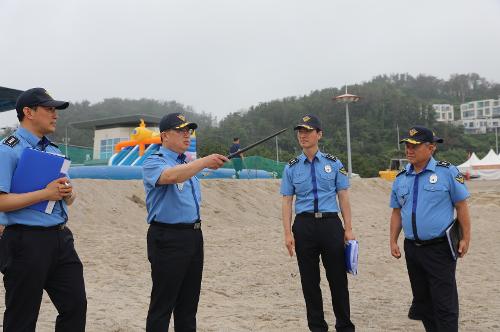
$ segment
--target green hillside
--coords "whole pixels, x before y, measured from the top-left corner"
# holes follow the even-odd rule
[[[455,117],[459,119],[459,107],[461,103],[473,100],[496,98],[500,97],[500,84],[492,83],[476,74],[453,75],[446,81],[432,76],[420,75],[416,77],[407,74],[380,75],[367,82],[349,86],[349,92],[360,96],[362,100],[350,106],[351,139],[353,171],[364,177],[377,175],[378,170],[387,167],[389,158],[404,154],[397,150],[397,125],[401,134],[412,125],[418,124],[428,126],[446,141],[439,147],[437,158],[460,164],[465,160],[469,151],[475,151],[480,157],[496,145],[494,134],[474,135],[464,135],[462,127],[439,124],[435,121],[431,105],[435,103],[448,103],[455,106]],[[234,136],[240,137],[243,146],[283,128],[291,128],[279,137],[280,160],[285,161],[300,153],[292,128],[302,115],[310,113],[320,116],[325,131],[320,149],[338,156],[341,160],[346,161],[346,131],[345,106],[332,102],[332,97],[345,93],[342,87],[313,91],[308,95],[291,97],[270,101],[251,107],[248,111],[229,114],[215,126],[215,116],[198,112],[177,102],[162,102],[145,99],[138,100],[108,99],[92,105],[87,102],[77,103],[61,113],[55,140],[62,141],[68,123],[111,116],[142,113],[161,116],[170,112],[180,111],[186,113],[190,120],[198,122],[201,128],[197,131],[199,156],[203,156],[213,152],[226,153]],[[92,131],[69,128],[70,144],[92,146]],[[273,140],[253,150],[248,155],[258,155],[272,159],[276,158],[275,140]]]

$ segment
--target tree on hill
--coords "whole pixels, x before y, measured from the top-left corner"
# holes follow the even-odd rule
[[[397,127],[401,135],[412,125],[424,125],[434,130],[437,135],[444,138],[445,143],[439,146],[437,157],[456,164],[463,162],[471,151],[488,151],[495,143],[494,135],[465,135],[463,127],[444,124],[436,122],[431,104],[438,103],[448,103],[458,108],[461,103],[473,100],[496,98],[500,97],[500,84],[492,83],[474,73],[452,75],[448,81],[428,75],[412,76],[408,74],[380,75],[367,82],[350,86],[348,91],[361,97],[360,102],[350,105],[351,142],[353,171],[363,176],[377,176],[379,170],[386,168],[390,158],[404,156],[403,150],[398,150]],[[319,116],[323,124],[324,135],[319,147],[323,150],[336,155],[346,164],[346,132],[345,105],[332,102],[332,97],[345,93],[341,88],[327,88],[313,91],[307,95],[288,97],[259,104],[247,110],[231,113],[214,126],[216,118],[210,114],[198,113],[189,107],[173,101],[161,102],[149,99],[131,100],[112,98],[92,105],[86,101],[72,105],[67,111],[61,111],[56,139],[64,137],[66,125],[71,122],[121,115],[142,113],[160,116],[172,112],[183,112],[193,121],[198,123],[200,127],[197,131],[198,154],[202,156],[212,153],[226,153],[234,137],[240,137],[243,146],[284,128],[290,129],[279,137],[280,159],[289,159],[300,153],[295,134],[291,129],[304,114],[310,113]],[[71,129],[71,144],[92,146],[92,131]],[[275,141],[271,140],[250,152],[274,159],[276,154]]]

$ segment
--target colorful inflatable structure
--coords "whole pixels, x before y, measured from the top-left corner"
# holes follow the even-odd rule
[[[115,145],[113,156],[109,159],[108,166],[141,166],[146,158],[150,155],[157,152],[161,145],[160,132],[154,132],[146,128],[144,121],[141,119],[140,125],[134,129],[128,141],[122,141]],[[191,137],[191,144],[186,153],[188,162],[189,161],[196,159],[196,135],[194,131]]]
[[[138,127],[135,128],[130,136],[130,140],[117,143],[113,150],[115,152],[108,162],[108,166],[81,166],[71,167],[69,171],[69,176],[74,179],[80,178],[95,179],[125,180],[142,179],[142,164],[148,156],[158,151],[161,145],[160,133],[147,129],[143,119]],[[223,168],[216,170],[205,169],[197,174],[198,178],[203,179],[207,179],[234,178],[235,172],[233,169]],[[245,169],[240,172],[240,179],[272,178],[276,176],[273,173],[262,170],[253,170]],[[192,133],[190,146],[186,152],[188,162],[189,161],[196,159],[196,134]]]

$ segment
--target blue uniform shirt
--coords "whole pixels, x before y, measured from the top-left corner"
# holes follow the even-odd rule
[[[295,213],[298,214],[304,212],[339,212],[336,196],[338,191],[346,189],[350,186],[347,174],[341,162],[335,157],[318,151],[311,163],[303,153],[285,166],[281,183],[281,194],[285,196],[291,196],[296,195],[295,206]]]
[[[148,224],[154,221],[165,223],[193,223],[199,219],[199,208],[201,201],[201,195],[199,179],[195,176],[184,182],[176,184],[158,185],[157,182],[164,170],[185,163],[185,155],[180,155],[166,148],[161,147],[158,153],[150,156],[146,159],[143,165],[143,180],[146,193],[146,202],[148,214],[147,220]]]
[[[5,139],[0,145],[0,176],[0,192],[10,193],[11,184],[11,180],[18,161],[22,153],[25,148],[31,148],[52,153],[61,154],[63,153],[45,137],[41,139],[23,127],[19,127],[13,135],[19,140],[13,147],[3,143],[10,138]],[[44,226],[48,227],[66,222],[68,218],[67,206],[65,200],[60,200],[54,206],[53,212],[50,215],[36,210],[25,208],[18,210],[5,213],[5,218],[0,218],[0,224],[10,225],[15,224],[21,224],[33,226]]]
[[[415,240],[412,227],[412,213],[415,213],[418,238],[421,240],[427,240],[444,236],[444,232],[454,219],[454,207],[455,203],[465,200],[470,196],[464,183],[464,179],[456,167],[445,162],[437,162],[432,156],[425,169],[417,175],[410,163],[396,178],[393,184],[391,193],[390,208],[401,208],[402,224],[404,232],[406,238]]]

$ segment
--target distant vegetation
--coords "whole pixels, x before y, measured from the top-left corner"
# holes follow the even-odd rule
[[[351,144],[352,149],[353,171],[364,177],[377,176],[378,170],[386,168],[391,157],[403,156],[403,150],[397,151],[397,125],[401,135],[413,124],[427,125],[446,141],[439,147],[437,158],[456,163],[464,162],[469,151],[476,151],[480,157],[496,144],[494,134],[476,135],[465,135],[462,127],[440,124],[435,121],[431,104],[444,103],[455,105],[455,117],[459,119],[459,107],[461,103],[473,100],[496,98],[500,97],[500,84],[489,82],[477,74],[453,75],[446,81],[432,76],[420,75],[416,77],[406,74],[378,76],[369,81],[349,87],[349,92],[361,96],[359,103],[350,105]],[[240,137],[243,146],[285,127],[291,129],[279,137],[280,161],[287,160],[300,153],[292,127],[304,114],[311,113],[320,117],[323,123],[324,135],[321,144],[321,150],[337,155],[346,164],[346,129],[344,105],[332,102],[332,97],[345,93],[343,88],[329,88],[315,91],[307,95],[274,100],[251,107],[248,111],[231,113],[217,124],[214,115],[196,112],[191,108],[173,101],[163,102],[148,99],[132,100],[113,98],[92,105],[88,102],[76,103],[60,114],[55,140],[62,142],[67,123],[114,116],[140,113],[161,116],[170,112],[184,112],[190,120],[198,123],[201,128],[197,131],[199,156],[203,156],[215,152],[226,153],[234,135]],[[80,130],[69,127],[70,144],[92,146],[93,135],[91,130]],[[275,140],[273,140],[251,151],[250,155],[258,155],[272,159],[276,158]]]

